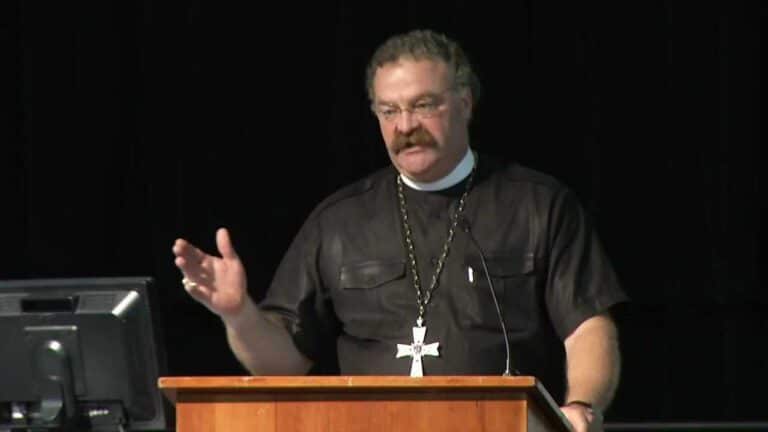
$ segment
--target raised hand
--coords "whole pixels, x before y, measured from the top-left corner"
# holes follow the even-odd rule
[[[228,231],[221,227],[216,234],[216,242],[220,257],[207,254],[183,239],[177,239],[173,246],[173,252],[175,256],[175,264],[181,271],[184,277],[183,283],[187,292],[194,298],[216,314],[224,318],[232,317],[238,314],[248,300],[246,274],[242,263],[233,247]]]

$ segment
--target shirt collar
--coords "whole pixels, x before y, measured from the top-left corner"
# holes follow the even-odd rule
[[[434,191],[447,189],[457,184],[466,178],[470,174],[475,163],[475,156],[469,147],[464,157],[450,173],[444,177],[433,182],[419,182],[401,174],[402,181],[411,188],[422,191]]]

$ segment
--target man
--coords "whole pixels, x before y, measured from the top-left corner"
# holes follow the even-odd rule
[[[252,374],[305,374],[322,365],[336,365],[341,374],[420,375],[501,374],[506,364],[504,326],[511,342],[513,367],[522,374],[549,378],[565,354],[567,391],[561,410],[578,431],[601,430],[601,414],[613,397],[619,374],[618,340],[608,309],[626,299],[583,210],[572,193],[553,178],[515,164],[507,165],[471,150],[468,128],[478,93],[478,82],[461,48],[447,37],[430,31],[416,31],[390,38],[375,52],[367,72],[368,91],[392,165],[334,193],[317,206],[297,235],[281,263],[264,300],[257,305],[248,295],[245,271],[224,228],[216,232],[220,258],[205,253],[179,238],[173,248],[188,293],[222,318],[233,353]],[[543,381],[547,388],[557,388],[558,380]]]

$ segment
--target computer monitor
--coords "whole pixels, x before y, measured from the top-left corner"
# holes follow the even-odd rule
[[[146,277],[49,279],[0,281],[0,430],[121,431],[161,431],[167,429],[172,411],[158,390],[157,381],[166,371],[165,353],[157,323],[157,305],[153,278]]]

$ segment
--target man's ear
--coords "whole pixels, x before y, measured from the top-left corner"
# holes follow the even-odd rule
[[[469,87],[462,87],[459,94],[460,98],[461,108],[462,106],[462,112],[466,120],[469,121],[472,117],[474,102],[471,91]]]

